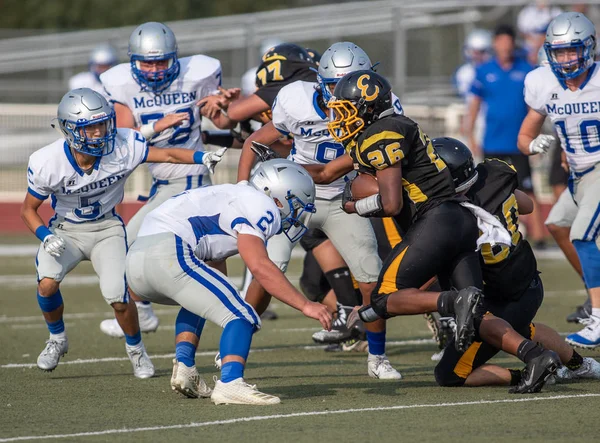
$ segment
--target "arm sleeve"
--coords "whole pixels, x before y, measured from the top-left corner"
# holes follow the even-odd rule
[[[38,168],[34,161],[30,159],[29,164],[27,170],[28,192],[35,197],[41,200],[46,200],[53,192],[49,183],[47,179],[44,178],[41,172],[40,168]]]
[[[258,89],[255,94],[271,107],[272,107],[279,91],[283,85],[282,85],[277,82],[268,84]]]
[[[536,71],[533,71],[525,76],[524,91],[524,96],[526,104],[531,108],[543,115],[547,114],[541,95],[537,89],[535,79],[534,79]]]
[[[131,160],[132,162],[130,166],[132,170],[141,164],[146,162],[148,155],[149,151],[149,147],[148,143],[146,139],[140,132],[135,130],[131,130],[133,135],[130,140],[133,146]]]
[[[233,219],[231,223],[231,229],[240,234],[244,234],[253,235],[260,238],[263,242],[266,241],[265,235],[260,231],[256,229],[254,225],[246,218],[241,216]]]
[[[273,124],[277,130],[287,137],[291,131],[287,124],[288,118],[287,114],[282,104],[281,95],[275,98],[272,109],[272,118]]]

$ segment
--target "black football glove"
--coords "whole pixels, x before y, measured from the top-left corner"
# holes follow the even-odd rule
[[[346,182],[343,193],[342,194],[342,209],[344,208],[346,203],[356,201],[353,197],[351,187],[352,187],[352,183],[354,179],[353,179]]]
[[[272,159],[279,158],[276,152],[272,150],[269,146],[263,144],[252,140],[252,144],[251,148],[253,152],[254,152],[261,162],[264,162]]]

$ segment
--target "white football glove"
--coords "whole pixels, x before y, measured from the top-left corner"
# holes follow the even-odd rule
[[[225,152],[227,151],[228,147],[223,147],[218,150],[214,152],[206,152],[202,159],[202,163],[208,168],[211,173],[214,173],[215,166],[220,162]]]
[[[555,140],[555,136],[542,134],[537,137],[530,142],[529,146],[529,150],[531,154],[535,154],[546,153],[550,147]]]
[[[43,246],[45,251],[49,254],[55,257],[60,257],[64,251],[66,246],[65,240],[60,237],[56,235],[52,234],[47,236],[46,236],[43,242]]]

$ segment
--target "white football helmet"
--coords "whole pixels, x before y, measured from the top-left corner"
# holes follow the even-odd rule
[[[98,76],[110,68],[118,63],[118,59],[117,52],[114,47],[107,43],[96,46],[90,54],[89,63],[89,67],[91,72]]]
[[[64,136],[67,143],[70,147],[85,154],[99,157],[107,155],[113,152],[116,134],[116,117],[113,109],[102,95],[90,88],[78,88],[65,94],[58,105],[57,116],[59,129]],[[88,126],[104,123],[103,135],[99,137],[91,137],[85,132]]]
[[[259,163],[253,172],[249,180],[249,184],[273,199],[280,212],[282,224],[282,231],[292,243],[298,241],[306,231],[312,215],[316,210],[314,206],[315,194],[315,186],[312,178],[303,167],[289,160],[278,158]]]
[[[130,36],[128,52],[130,59],[132,74],[137,83],[140,85],[143,91],[149,90],[156,94],[160,93],[169,87],[174,80],[178,77],[180,68],[177,58],[177,44],[175,36],[171,29],[167,26],[161,23],[155,22],[148,22],[137,27]],[[168,60],[168,65],[166,69],[158,71],[145,71],[140,68],[140,62],[160,61],[161,60]]]
[[[327,103],[332,96],[330,91],[328,85],[337,83],[343,76],[353,71],[372,69],[371,61],[365,51],[355,44],[350,42],[338,42],[329,47],[320,58],[317,78],[325,103]]]
[[[492,35],[490,31],[483,29],[475,29],[466,36],[463,48],[463,53],[465,60],[469,63],[479,64],[488,60],[492,53]]]
[[[596,54],[596,32],[594,24],[583,14],[575,12],[565,12],[554,18],[547,28],[546,37],[544,46],[550,66],[556,77],[560,80],[575,78],[587,70],[593,65]],[[577,59],[560,62],[558,60],[560,52],[570,49],[577,51]]]

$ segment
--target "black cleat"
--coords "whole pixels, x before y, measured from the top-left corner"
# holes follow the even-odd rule
[[[455,324],[453,317],[441,317],[438,312],[423,314],[429,328],[432,333],[432,337],[436,342],[440,350],[443,350],[454,334]]]
[[[475,334],[475,321],[478,315],[479,308],[483,300],[483,295],[482,291],[475,287],[470,286],[459,291],[454,301],[454,309],[456,322],[455,339],[455,347],[457,351],[464,353],[474,340]]]
[[[260,316],[262,320],[277,320],[278,318],[278,316],[274,311],[266,309],[261,316]]]
[[[557,369],[561,366],[561,362],[557,353],[550,350],[546,350],[541,354],[534,358],[528,363],[523,371],[521,379],[517,385],[510,388],[509,393],[535,393],[540,392],[548,379],[552,376],[556,374]]]
[[[359,326],[357,325],[351,329],[347,325],[348,316],[352,310],[352,307],[344,306],[338,303],[337,306],[337,318],[333,321],[331,331],[321,330],[313,334],[312,338],[315,343],[328,344],[337,344],[351,339],[359,334],[354,330]]]
[[[579,323],[580,319],[588,319],[591,312],[591,301],[588,295],[588,298],[584,304],[577,306],[575,312],[574,312],[567,316],[566,321],[572,323]]]

